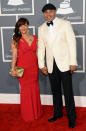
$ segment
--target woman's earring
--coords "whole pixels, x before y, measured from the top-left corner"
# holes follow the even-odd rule
[[[18,34],[21,35],[21,32],[19,30]]]

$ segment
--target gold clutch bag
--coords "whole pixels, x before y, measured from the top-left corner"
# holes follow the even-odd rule
[[[15,69],[16,73],[18,77],[22,77],[24,73],[24,68],[16,66]],[[11,74],[11,69],[9,73]]]

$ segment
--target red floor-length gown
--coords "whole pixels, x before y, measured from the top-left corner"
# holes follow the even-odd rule
[[[34,35],[33,34],[34,39],[30,47],[29,45],[23,37],[20,39],[18,49],[18,55],[17,66],[25,68],[24,69],[24,74],[22,78],[18,78],[20,83],[21,88],[20,88],[21,104],[21,112],[22,116],[25,121],[29,121],[40,118],[41,114],[41,109],[40,94],[39,90],[38,73],[38,67],[36,51],[37,49],[37,37]]]

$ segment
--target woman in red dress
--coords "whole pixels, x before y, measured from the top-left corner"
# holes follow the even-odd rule
[[[11,45],[12,55],[13,56],[12,58],[11,71],[12,69],[11,75],[18,78],[21,88],[20,87],[21,104],[21,112],[22,116],[25,121],[29,121],[40,118],[41,114],[41,109],[40,94],[39,90],[38,73],[38,69],[37,56],[36,51],[37,53],[37,37],[34,35],[30,35],[28,32],[29,21],[25,18],[20,18],[17,22],[15,26],[14,34],[13,37]],[[22,77],[17,77],[15,70],[15,66],[18,66],[24,68],[24,73]]]

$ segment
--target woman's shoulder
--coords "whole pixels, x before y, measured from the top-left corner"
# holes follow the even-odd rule
[[[12,46],[16,46],[17,42],[12,38],[11,43]]]
[[[37,36],[35,35],[32,36],[37,39]]]

